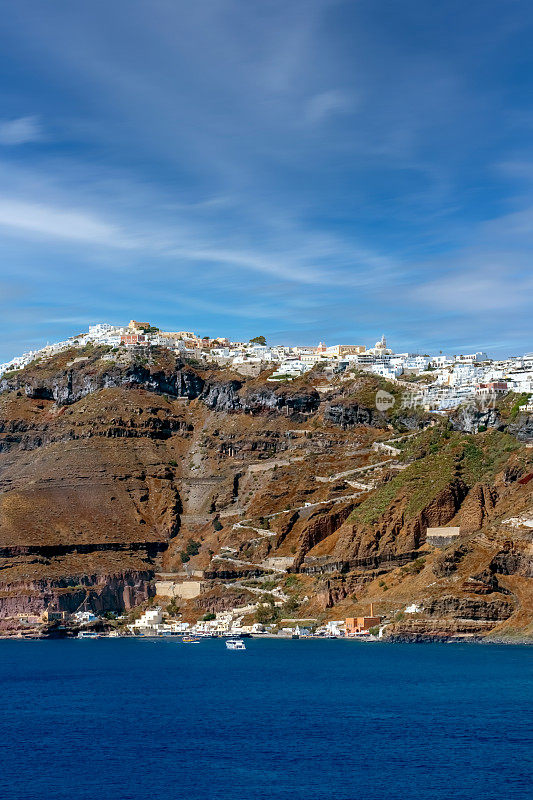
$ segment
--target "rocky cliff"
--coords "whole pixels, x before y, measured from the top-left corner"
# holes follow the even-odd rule
[[[533,440],[533,414],[518,410],[520,399],[514,401],[515,407],[510,409],[508,401],[502,401],[492,407],[486,408],[481,405],[470,404],[460,408],[451,415],[451,421],[455,430],[467,433],[477,433],[481,430],[493,429],[508,433],[521,441],[527,442]],[[526,402],[524,397],[521,402]]]
[[[424,415],[377,411],[374,399],[384,380],[367,376],[326,383],[319,373],[279,386],[266,382],[267,375],[246,379],[209,365],[187,364],[166,350],[121,352],[92,348],[61,355],[2,379],[0,399],[0,618],[8,625],[20,615],[51,609],[126,612],[153,597],[158,573],[178,582],[189,574],[203,575],[200,598],[181,603],[181,613],[189,618],[261,595],[261,586],[274,586],[289,596],[287,613],[335,618],[365,611],[369,601],[390,618],[389,635],[409,639],[528,631],[531,621],[527,598],[532,576],[526,525],[503,523],[508,518],[528,519],[531,497],[532,451],[520,443],[527,426],[514,435],[498,430],[463,433],[457,420],[431,425]],[[426,545],[426,528],[444,525],[461,527],[460,543],[441,552]],[[421,607],[415,617],[395,618],[408,603]]]

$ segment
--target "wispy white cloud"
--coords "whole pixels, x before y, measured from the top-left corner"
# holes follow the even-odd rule
[[[533,295],[533,274],[531,270],[531,249],[533,245],[533,206],[527,206],[482,222],[470,228],[469,235],[464,245],[453,250],[445,257],[441,255],[419,266],[420,280],[405,291],[415,302],[458,317],[467,315],[472,320],[486,320],[489,312],[500,312],[502,319],[510,320],[510,313],[521,314],[530,306]],[[430,280],[424,277],[431,274]]]
[[[352,112],[355,107],[355,101],[354,97],[346,92],[339,89],[332,89],[315,95],[307,102],[306,116],[307,120],[312,123],[319,123],[332,115]]]
[[[37,116],[23,116],[15,119],[0,121],[0,145],[12,146],[41,141],[44,137],[44,135],[41,124]]]
[[[64,317],[49,318],[40,320],[41,324],[53,325],[62,324],[66,324],[87,325],[91,323],[91,318],[87,316],[83,317],[62,316]]]
[[[486,313],[516,311],[530,306],[533,293],[533,277],[525,277],[520,274],[514,274],[502,265],[499,269],[495,269],[492,274],[485,269],[466,270],[444,275],[437,279],[412,289],[412,296],[415,300],[432,308],[437,308],[452,314],[470,314],[476,318]]]
[[[120,231],[117,227],[104,221],[91,213],[52,206],[42,203],[36,203],[0,197],[0,225],[5,229],[75,242],[82,242],[97,245],[126,248],[134,246]]]
[[[66,160],[56,159],[35,170],[0,164],[0,181],[14,187],[13,195],[0,194],[0,230],[21,241],[30,238],[48,239],[73,245],[81,243],[109,252],[108,269],[113,267],[113,250],[158,260],[161,269],[172,270],[173,274],[181,273],[191,264],[202,263],[220,271],[212,276],[213,285],[232,283],[237,291],[242,282],[242,274],[271,276],[291,285],[363,287],[377,285],[385,276],[390,281],[399,264],[388,256],[349,237],[325,231],[301,218],[298,210],[272,206],[269,201],[259,201],[246,192],[228,197],[208,196],[199,202],[179,203],[155,186],[137,181],[124,174],[111,172],[103,179]],[[114,268],[121,273],[127,264],[121,255]],[[76,182],[69,186],[69,176],[76,173]]]
[[[311,265],[298,265],[290,254],[267,255],[267,253],[220,249],[216,248],[211,249],[200,246],[195,248],[188,247],[175,249],[173,253],[187,259],[241,268],[245,270],[267,274],[295,283],[321,284],[328,280],[327,273]]]
[[[179,295],[174,298],[170,297],[169,300],[174,301],[178,307],[184,307],[191,308],[205,314],[235,317],[247,319],[278,319],[283,318],[286,313],[286,308],[279,306],[274,306],[270,303],[262,303],[259,299],[250,301],[244,303],[239,300],[233,303],[221,301],[212,301],[196,298],[190,295]]]

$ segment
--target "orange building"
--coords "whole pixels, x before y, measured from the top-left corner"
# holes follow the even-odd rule
[[[121,336],[121,344],[131,345],[140,344],[146,343],[146,336],[139,334],[125,334]]]
[[[345,625],[346,635],[348,636],[365,632],[370,628],[380,624],[381,620],[381,616],[374,616],[373,611],[373,604],[370,605],[370,616],[366,616],[354,618],[346,618]]]

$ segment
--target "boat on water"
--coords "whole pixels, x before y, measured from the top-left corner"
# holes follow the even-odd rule
[[[195,643],[200,643],[200,640],[192,637],[183,637],[182,642],[185,643],[191,643],[197,644]]]
[[[78,640],[79,639],[97,639],[99,638],[99,634],[95,632],[87,631],[80,631],[77,635]]]
[[[241,639],[228,639],[225,644],[227,649],[232,650],[245,650],[246,648],[244,641]]]

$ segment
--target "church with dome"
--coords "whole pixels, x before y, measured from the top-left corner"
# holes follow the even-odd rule
[[[387,342],[384,333],[381,338],[375,345],[373,348],[369,348],[366,352],[368,354],[377,355],[375,356],[393,355],[393,351],[389,348],[387,348]]]

